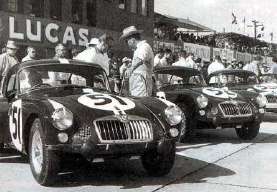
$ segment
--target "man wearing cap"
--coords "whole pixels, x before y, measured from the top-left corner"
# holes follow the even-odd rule
[[[131,26],[124,29],[121,37],[119,38],[126,41],[130,49],[134,51],[132,62],[131,66],[127,70],[126,72],[129,77],[129,89],[130,95],[139,97],[148,96],[152,96],[152,77],[154,62],[154,54],[152,49],[150,45],[146,41],[141,39],[142,30],[137,30],[135,26]]]
[[[76,60],[79,60],[87,62],[94,64],[99,64],[106,72],[108,76],[109,74],[109,59],[107,54],[108,48],[109,50],[112,45],[112,41],[113,41],[112,37],[108,36],[106,35],[108,34],[104,34],[98,38],[92,38],[88,44],[87,49],[77,55]]]
[[[34,47],[30,46],[28,46],[27,49],[27,54],[22,60],[22,62],[31,61],[32,60],[36,60],[36,51]]]
[[[261,56],[256,56],[252,59],[254,60],[249,64],[245,65],[246,66],[242,68],[245,70],[247,70],[253,72],[258,76],[261,75],[261,71],[259,65],[261,64],[262,58]]]
[[[6,48],[6,52],[1,54],[0,57],[0,76],[1,74],[0,81],[1,81],[3,77],[5,77],[9,69],[13,66],[18,63],[18,60],[16,56],[16,53],[18,49],[18,47],[14,41],[10,40],[7,43]]]

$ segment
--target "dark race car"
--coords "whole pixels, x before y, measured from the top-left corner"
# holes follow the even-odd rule
[[[243,70],[220,70],[222,71],[217,71],[209,75],[208,80],[208,81],[211,86],[222,87],[227,87],[231,90],[238,90],[236,91],[245,90],[250,91],[262,94],[263,95],[267,98],[266,107],[266,112],[273,112],[277,113],[277,82],[275,78],[274,80],[274,75],[266,74],[263,75],[258,78],[255,73],[249,71]]]
[[[216,88],[207,86],[199,71],[194,69],[182,67],[171,67],[165,67],[157,68],[154,70],[158,96],[163,97],[178,105],[184,112],[187,125],[185,134],[183,135],[183,139],[190,139],[193,134],[195,129],[212,129],[235,128],[238,136],[242,139],[252,139],[257,136],[264,113],[265,97],[257,93],[245,91],[235,92],[237,91],[230,91],[227,89]]]
[[[159,176],[167,174],[173,166],[175,157],[175,143],[178,136],[183,114],[179,107],[168,101],[156,98],[132,98],[122,97],[111,93],[105,72],[100,66],[82,62],[62,59],[63,60],[42,60],[22,63],[11,68],[4,81],[3,92],[0,103],[1,107],[0,131],[2,147],[4,142],[8,142],[10,136],[14,147],[19,151],[29,156],[31,169],[34,177],[40,185],[49,185],[54,184],[56,177],[60,170],[60,166],[65,159],[64,154],[80,155],[93,162],[99,162],[111,158],[124,157],[128,158],[141,157],[143,166],[150,175]]]

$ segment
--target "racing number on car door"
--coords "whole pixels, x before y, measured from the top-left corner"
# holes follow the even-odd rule
[[[10,132],[13,143],[18,150],[21,151],[22,151],[22,100],[18,100],[14,102],[13,101],[11,108],[11,110],[9,116],[9,122]]]

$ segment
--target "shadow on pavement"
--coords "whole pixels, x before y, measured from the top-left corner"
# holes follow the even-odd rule
[[[122,160],[116,160],[103,163],[94,164],[90,166],[87,165],[76,171],[69,174],[62,175],[60,179],[59,185],[54,187],[72,187],[89,185],[92,186],[122,186],[121,190],[122,189],[131,189],[140,188],[144,186],[153,186],[165,185],[172,182],[177,183],[184,177],[189,174],[200,168],[206,167],[208,163],[204,161],[177,155],[176,157],[175,164],[171,172],[167,176],[161,177],[150,177],[144,170],[139,160],[132,161]],[[193,182],[202,182],[207,177],[215,177],[226,176],[236,174],[232,170],[224,168],[214,164],[208,164],[214,166],[214,170],[209,172],[202,178],[198,178],[198,180]]]
[[[277,135],[276,135],[272,133],[268,133],[260,132],[258,136],[255,139],[251,140],[242,140],[238,138],[236,134],[235,129],[225,129],[221,130],[197,130],[197,132],[195,136],[191,141],[184,143],[180,144],[182,145],[186,145],[183,147],[186,149],[190,149],[194,148],[195,149],[210,145],[216,145],[222,143],[238,144],[247,143],[277,143]]]

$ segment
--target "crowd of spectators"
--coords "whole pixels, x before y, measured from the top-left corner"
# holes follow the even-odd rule
[[[271,55],[270,47],[268,43],[246,36],[240,34],[232,33],[222,33],[206,35],[199,35],[194,33],[183,31],[178,31],[176,27],[162,25],[154,29],[154,37],[157,39],[173,41],[181,41],[196,44],[208,46],[219,48],[225,48],[245,53],[257,54],[262,55]]]

